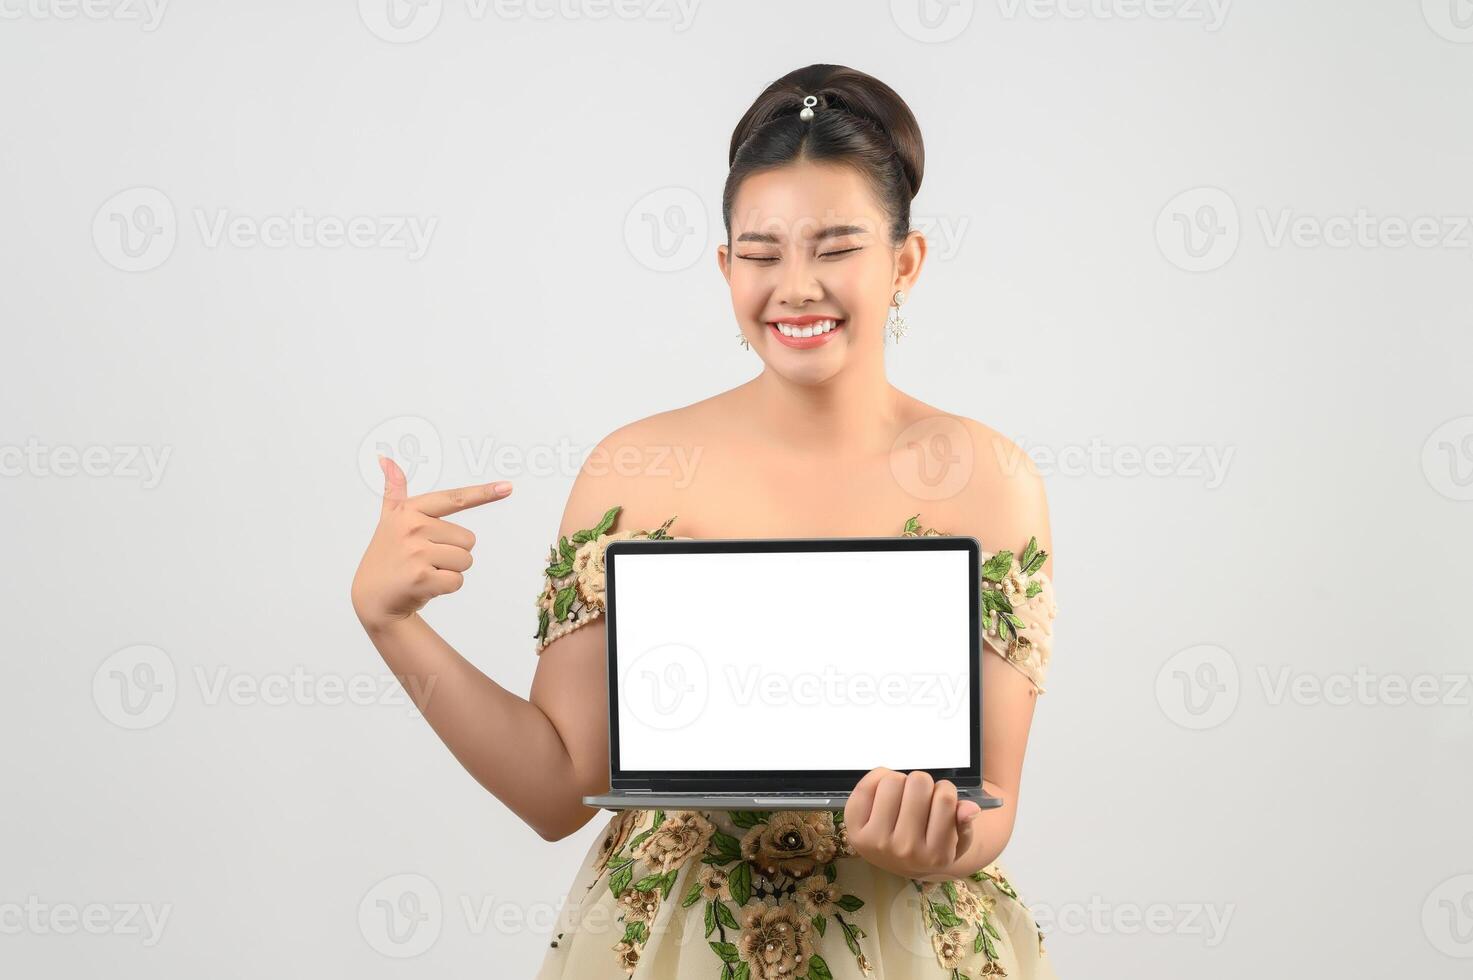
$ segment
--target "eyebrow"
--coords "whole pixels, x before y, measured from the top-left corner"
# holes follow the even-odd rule
[[[813,241],[821,241],[829,238],[866,233],[868,229],[858,225],[849,224],[830,226],[822,229],[813,236]],[[758,232],[746,232],[737,237],[737,242],[753,242],[771,244],[780,244],[780,240],[776,235]]]

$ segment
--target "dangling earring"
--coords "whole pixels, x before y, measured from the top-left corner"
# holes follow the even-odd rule
[[[897,344],[908,328],[908,324],[905,318],[899,311],[899,305],[905,301],[905,293],[898,289],[894,294],[886,325],[886,340],[893,338]]]
[[[738,332],[738,339],[743,348],[750,350],[750,344],[743,332]]]

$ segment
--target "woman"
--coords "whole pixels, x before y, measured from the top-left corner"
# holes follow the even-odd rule
[[[459,656],[417,614],[430,597],[459,589],[475,537],[444,517],[509,493],[506,483],[406,496],[403,472],[388,459],[382,518],[355,578],[352,599],[363,625],[394,672],[423,690],[436,678],[426,718],[469,772],[546,839],[559,840],[598,816],[580,797],[608,790],[607,697],[602,629],[583,629],[603,612],[603,548],[617,538],[971,534],[983,542],[988,620],[983,669],[984,783],[1006,805],[986,812],[958,799],[951,782],[877,767],[862,778],[842,811],[620,811],[609,818],[572,885],[539,977],[583,980],[630,975],[665,979],[1053,977],[1040,932],[997,862],[1015,823],[1027,733],[1048,666],[1054,606],[1047,511],[1041,480],[1015,445],[979,423],[926,405],[888,384],[883,346],[904,329],[897,308],[919,279],[927,241],[910,227],[910,204],[921,182],[924,150],[915,118],[894,90],[866,74],[840,66],[812,65],[781,78],[764,91],[735,127],[722,207],[728,240],[716,250],[745,346],[763,362],[756,378],[705,400],[626,425],[601,441],[574,483],[537,601],[536,644],[540,659],[528,701],[505,691]],[[671,458],[695,462],[672,480]],[[792,732],[795,744],[825,733]],[[713,615],[723,614],[722,596],[711,596]]]

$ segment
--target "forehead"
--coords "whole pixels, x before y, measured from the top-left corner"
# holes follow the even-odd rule
[[[733,241],[746,231],[778,236],[779,240],[797,240],[811,236],[822,228],[838,225],[855,225],[867,233],[876,234],[884,227],[885,218],[866,180],[853,168],[842,165],[801,161],[751,175],[743,180],[733,200],[731,219]]]

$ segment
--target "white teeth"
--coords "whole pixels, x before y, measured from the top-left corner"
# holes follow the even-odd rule
[[[803,327],[797,327],[783,323],[774,324],[784,336],[796,338],[805,338],[823,334],[835,328],[837,324],[837,320],[825,320],[816,322],[811,325]]]

